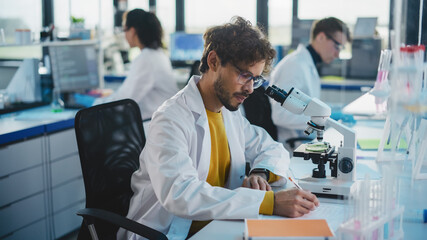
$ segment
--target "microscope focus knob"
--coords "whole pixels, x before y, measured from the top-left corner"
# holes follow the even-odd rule
[[[350,173],[353,169],[353,163],[352,159],[347,157],[343,157],[339,162],[338,166],[339,170],[343,173]]]

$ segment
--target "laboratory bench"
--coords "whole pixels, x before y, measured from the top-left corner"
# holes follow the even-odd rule
[[[339,106],[343,107],[355,100],[374,87],[375,80],[353,79],[345,79],[335,80],[325,79],[321,79],[321,95],[320,99],[325,102],[333,106]]]
[[[85,193],[74,129],[74,118],[77,110],[65,110],[61,112],[52,112],[49,105],[28,110],[0,115],[0,239],[57,239],[78,228],[83,220],[75,214],[77,210],[84,208],[85,204]]]
[[[412,181],[411,176],[411,167],[412,161],[399,161],[401,168],[398,177],[398,182],[399,194],[396,203],[404,207],[405,211],[411,211],[427,209],[427,201],[424,200],[427,195],[427,179],[417,180]],[[214,220],[201,230],[190,238],[192,240],[226,239],[241,240],[244,234],[244,220]],[[382,179],[383,168],[397,163],[389,162],[381,162],[379,163],[375,161],[377,151],[357,149],[356,153],[357,163],[356,179],[361,180],[365,178],[365,174],[369,174],[371,180]],[[331,229],[336,233],[341,223],[345,221],[348,216],[350,207],[349,201],[333,201],[319,197],[321,208],[321,218],[326,219]],[[357,139],[362,138],[381,138],[384,128],[384,120],[373,120],[364,118],[363,121],[359,119],[357,123],[353,128],[357,135]],[[407,218],[404,211],[402,224],[403,232],[403,239],[424,239],[427,234],[427,223],[422,223],[422,219]],[[301,158],[292,157],[290,167],[295,179],[299,179],[310,174],[312,169],[316,167],[311,161],[305,161]],[[336,146],[343,140],[341,135],[334,129],[328,129],[324,135],[324,140]],[[272,189],[276,191],[287,188],[294,187],[292,183],[288,183],[284,186]],[[302,219],[319,219],[319,212],[311,216],[303,216]],[[279,219],[283,217],[269,216],[260,215],[259,219]],[[401,239],[396,235],[390,239]],[[336,237],[331,239],[338,239]]]

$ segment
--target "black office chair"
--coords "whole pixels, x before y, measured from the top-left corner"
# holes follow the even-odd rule
[[[244,108],[246,117],[251,124],[259,126],[265,129],[270,135],[274,140],[278,140],[277,129],[272,120],[271,111],[271,105],[269,99],[269,97],[264,94],[265,90],[262,86],[253,91],[253,92],[243,103]]]
[[[188,82],[194,74],[195,75],[201,75],[201,71],[200,73],[199,69],[201,62],[200,60],[195,60],[197,61],[194,61],[190,68],[190,71],[189,76],[187,80],[187,84]]]
[[[130,200],[133,194],[130,186],[131,176],[139,167],[139,156],[146,142],[139,106],[132,100],[126,99],[80,110],[77,114],[75,120],[75,129],[86,194],[86,208],[76,213],[84,218],[79,234],[78,239],[102,239],[115,239],[119,226],[149,239],[167,239],[164,234],[155,230],[126,218],[129,207]]]

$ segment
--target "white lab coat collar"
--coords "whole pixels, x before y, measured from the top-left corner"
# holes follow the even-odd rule
[[[230,151],[230,171],[229,178],[227,182],[225,187],[230,188],[228,189],[233,189],[237,188],[241,186],[241,181],[244,177],[244,172],[241,172],[241,169],[236,166],[237,160],[241,161],[245,161],[244,152],[241,151],[242,146],[244,146],[244,137],[241,132],[237,132],[237,128],[235,126],[236,123],[232,121],[231,112],[227,111],[222,111],[223,113],[224,124],[227,135],[240,136],[238,137],[227,137]]]
[[[309,64],[310,70],[310,72],[312,76],[313,81],[320,81],[320,77],[318,72],[314,63],[314,61],[310,53],[307,48],[304,44],[299,44],[297,49],[296,51],[301,53],[301,56],[303,56],[304,60],[305,61]],[[316,91],[316,95],[320,95],[320,91],[318,94]],[[317,96],[311,96],[314,97],[319,97]],[[308,94],[310,93],[305,93]]]
[[[201,76],[195,76],[190,79],[188,84],[183,90],[188,98],[185,99],[186,103],[192,112],[196,120],[196,126],[200,127],[200,131],[197,131],[200,139],[204,139],[202,141],[203,144],[202,151],[200,154],[199,162],[197,162],[198,175],[200,180],[206,180],[208,175],[210,163],[210,154],[211,141],[208,122],[206,110],[203,101],[202,97],[198,88],[197,84],[200,80]],[[209,159],[204,159],[208,157]]]
[[[198,89],[197,84],[200,80],[202,76],[199,76],[193,75],[186,86],[183,90],[188,97],[189,95],[189,99],[191,99],[191,101],[187,101],[186,103],[189,107],[192,112],[198,114],[199,117],[203,117],[201,116],[204,115],[206,121],[207,119],[206,111],[204,106],[202,97]]]

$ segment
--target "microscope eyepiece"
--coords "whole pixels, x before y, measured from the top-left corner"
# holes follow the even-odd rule
[[[267,88],[264,93],[268,96],[272,98],[276,101],[282,104],[285,100],[287,96],[287,93],[283,90],[274,85],[272,85]]]

